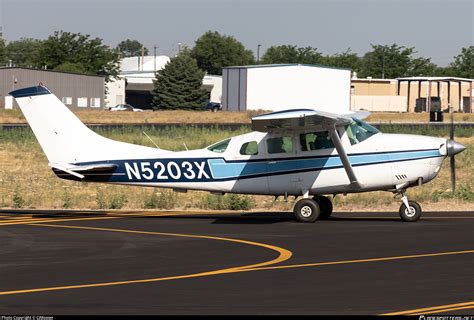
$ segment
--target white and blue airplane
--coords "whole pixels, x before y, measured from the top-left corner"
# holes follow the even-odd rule
[[[231,193],[282,196],[287,200],[288,196],[302,197],[294,204],[294,215],[299,222],[312,222],[330,217],[333,207],[329,195],[366,192],[380,190],[389,191],[401,196],[402,201],[399,213],[402,220],[411,222],[420,219],[422,210],[417,202],[408,200],[406,193],[407,188],[423,185],[436,177],[445,158],[463,151],[466,147],[452,140],[434,137],[399,134],[385,134],[361,120],[369,113],[354,113],[350,115],[340,115],[306,109],[283,111],[252,117],[252,132],[223,140],[203,149],[175,152],[111,140],[97,134],[84,125],[48,88],[40,85],[16,90],[10,93],[16,100],[48,159],[49,165],[58,177],[80,181],[167,188],[171,188],[175,191],[200,190],[220,194]]]

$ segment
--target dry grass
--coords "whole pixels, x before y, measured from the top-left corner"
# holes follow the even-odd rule
[[[200,123],[224,124],[231,123],[249,124],[251,116],[262,112],[224,112],[188,111],[179,110],[173,111],[166,111],[124,112],[113,112],[102,110],[93,110],[73,109],[74,113],[85,123],[90,124],[96,124],[100,123],[109,124],[117,124],[124,123],[135,124],[158,123],[183,123],[187,124]],[[429,122],[429,114],[425,113],[374,113],[368,118],[368,122],[379,123],[418,122]],[[0,109],[0,123],[27,123],[20,110],[6,110]],[[469,114],[455,113],[453,119],[457,122],[474,122],[474,114]],[[449,115],[445,114],[445,122],[450,121]]]

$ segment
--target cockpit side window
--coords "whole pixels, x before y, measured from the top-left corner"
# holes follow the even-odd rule
[[[369,138],[373,135],[379,133],[379,130],[360,120],[355,118],[354,118],[350,125],[346,126],[346,131],[351,145],[354,145],[363,141]]]
[[[240,149],[240,154],[243,155],[258,155],[258,145],[256,141],[252,141],[244,143]]]
[[[300,142],[302,151],[310,151],[324,149],[330,149],[334,148],[333,142],[329,136],[328,131],[324,132],[312,132],[308,133],[300,134]]]
[[[207,149],[213,152],[220,153],[221,153],[225,152],[228,146],[231,139],[227,139],[222,141],[221,141],[214,144],[208,147]]]
[[[282,153],[291,153],[293,150],[293,144],[292,137],[290,136],[285,136],[281,137],[269,138],[266,140],[267,146],[267,151],[269,154]]]

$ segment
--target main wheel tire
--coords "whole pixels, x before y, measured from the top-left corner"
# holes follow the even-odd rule
[[[421,216],[422,211],[421,207],[417,202],[413,201],[408,201],[409,207],[408,209],[403,202],[401,206],[400,205],[399,214],[400,216],[403,221],[410,222],[414,222],[418,220]]]
[[[324,196],[318,196],[314,198],[318,203],[320,207],[320,214],[318,219],[320,220],[324,220],[329,218],[333,211],[333,206],[331,201],[328,197]]]
[[[318,218],[320,215],[320,207],[318,203],[314,200],[312,199],[300,199],[296,204],[294,208],[294,214],[297,221],[302,222],[315,222]]]

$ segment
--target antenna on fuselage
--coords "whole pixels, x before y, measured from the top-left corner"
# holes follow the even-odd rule
[[[143,130],[143,134],[155,145],[157,149],[160,149],[158,145],[152,140],[150,136],[148,136],[148,134],[144,131]]]

